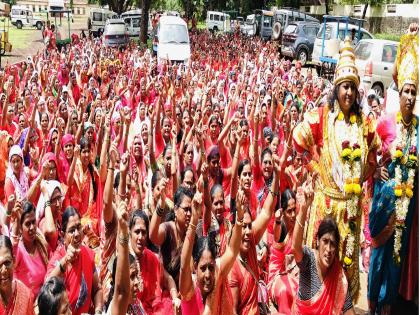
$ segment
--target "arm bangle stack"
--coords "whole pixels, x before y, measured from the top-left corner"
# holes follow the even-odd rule
[[[44,205],[44,209],[51,206],[51,202],[50,201],[46,201]]]
[[[297,224],[303,229],[304,227],[302,223],[301,224],[300,220],[296,219]]]
[[[189,226],[195,229],[198,227],[195,225],[196,224],[191,223],[189,223]]]
[[[118,236],[118,240],[121,245],[128,245],[129,241],[129,236],[128,234],[126,235],[120,235]]]

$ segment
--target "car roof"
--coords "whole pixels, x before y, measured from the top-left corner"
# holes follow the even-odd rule
[[[397,46],[398,46],[399,42],[395,41],[388,40],[382,39],[363,39],[358,42],[370,42],[375,44],[379,43],[386,44],[393,44]]]
[[[125,24],[124,20],[119,18],[111,18],[107,20],[107,24]]]
[[[224,15],[225,15],[225,16],[229,14],[218,11],[207,11],[207,13],[215,14]]]
[[[181,18],[177,16],[161,16],[159,20],[159,23],[162,24],[176,24],[187,25],[185,21]]]
[[[320,22],[312,21],[312,20],[310,21],[294,21],[289,23],[290,26],[292,24],[299,25],[305,24],[305,25],[309,24],[320,25]]]
[[[22,10],[32,11],[32,10],[26,7],[27,6],[19,5],[13,5],[11,9],[15,9]]]

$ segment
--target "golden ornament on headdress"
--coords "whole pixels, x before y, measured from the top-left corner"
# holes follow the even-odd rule
[[[418,52],[419,38],[418,34],[406,34],[401,37],[399,45],[395,62],[397,69],[398,89],[400,92],[405,84],[411,84],[415,85],[417,90],[418,85],[419,75],[418,62],[419,64],[418,56]]]
[[[354,50],[351,42],[350,37],[346,37],[345,42],[344,40],[344,45],[340,52],[340,55],[335,72],[334,85],[337,85],[343,82],[348,81],[354,82],[357,88],[359,86],[360,80],[357,69],[355,63],[355,59]]]

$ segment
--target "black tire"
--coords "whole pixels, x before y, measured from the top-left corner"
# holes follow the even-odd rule
[[[22,29],[23,25],[21,21],[17,21],[16,24],[16,26],[18,29]]]
[[[218,27],[216,26],[214,26],[213,31],[213,33],[216,33],[218,31]]]
[[[382,84],[380,83],[375,83],[372,87],[372,88],[375,92],[376,95],[381,98],[384,96],[384,88]]]
[[[308,53],[306,49],[302,47],[303,48],[299,48],[298,53],[297,51],[296,59],[300,61],[303,67],[307,62],[308,60]]]
[[[37,22],[36,23],[36,28],[39,30],[41,30],[43,25],[43,23],[39,21]]]

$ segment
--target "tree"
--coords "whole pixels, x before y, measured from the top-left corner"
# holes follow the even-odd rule
[[[108,4],[110,9],[118,14],[120,14],[124,12],[133,4],[133,0],[100,0],[101,4]]]
[[[147,36],[149,17],[149,11],[151,3],[151,0],[143,0],[141,6],[142,12],[140,24],[140,42],[144,44],[148,43],[147,42]]]

